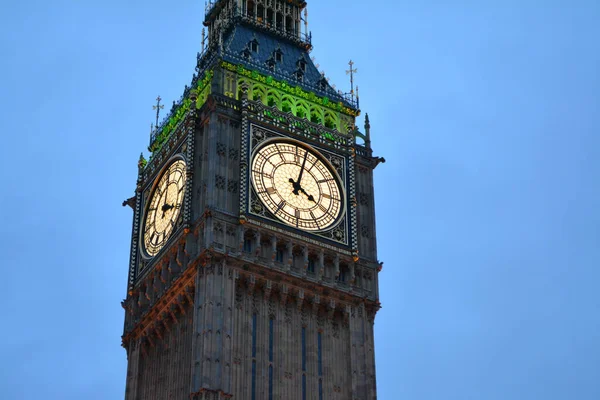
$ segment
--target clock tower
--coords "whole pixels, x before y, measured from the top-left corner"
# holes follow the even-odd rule
[[[122,304],[125,310],[123,342],[128,358],[126,400],[204,399],[283,400],[353,400],[376,399],[373,322],[379,306],[373,179],[373,170],[383,159],[372,156],[368,115],[363,133],[354,124],[360,112],[353,91],[348,96],[334,90],[308,57],[312,46],[307,26],[306,2],[301,0],[220,0],[208,2],[204,25],[209,30],[192,79],[167,116],[151,134],[148,160],[140,157],[135,196],[127,201],[134,211],[127,297]]]

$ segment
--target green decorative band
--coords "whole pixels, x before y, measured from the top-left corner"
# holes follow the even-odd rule
[[[256,71],[247,69],[242,65],[236,65],[222,60],[221,66],[229,71],[236,72],[241,75],[262,83],[290,94],[304,99],[319,105],[344,114],[355,117],[359,115],[360,111],[346,106],[341,102],[333,102],[327,97],[321,97],[312,92],[306,91],[298,86],[292,86],[283,81],[279,81],[270,76],[266,76]]]
[[[156,137],[149,147],[148,150],[154,153],[161,148],[171,135],[180,122],[183,120],[190,109],[192,102],[188,95],[181,103],[171,115],[163,126],[160,133]],[[214,74],[213,70],[208,70],[202,80],[199,80],[197,86],[190,91],[197,94],[196,108],[200,108],[205,102],[210,91],[210,83]]]

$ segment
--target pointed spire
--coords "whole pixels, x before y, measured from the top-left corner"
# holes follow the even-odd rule
[[[138,171],[140,175],[147,164],[147,160],[144,157],[142,152],[138,161]]]
[[[345,72],[347,73],[345,74],[350,75],[351,87],[351,92],[350,92],[353,103],[354,101],[355,94],[354,91],[354,74],[358,72],[358,70],[354,68],[353,69],[354,63],[351,59],[348,64],[349,64],[350,69]]]
[[[304,20],[305,30],[305,34],[308,38],[309,33],[308,28],[308,15],[307,6],[304,10]]]
[[[365,137],[366,135],[365,142],[365,147],[370,148],[370,122],[369,117],[367,112],[365,115],[365,127],[364,125],[365,131]]]

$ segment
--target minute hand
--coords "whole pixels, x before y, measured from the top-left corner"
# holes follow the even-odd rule
[[[307,160],[308,152],[305,151],[305,154],[301,168],[298,178],[296,182],[300,188],[301,179],[304,171],[305,165]]]

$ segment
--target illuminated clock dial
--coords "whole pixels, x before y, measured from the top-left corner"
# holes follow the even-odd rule
[[[323,231],[335,224],[343,211],[342,189],[339,178],[322,155],[300,142],[284,140],[276,140],[268,142],[256,151],[252,159],[252,183],[262,203],[269,210],[281,221],[291,226],[307,231]]]
[[[146,253],[150,256],[155,256],[163,247],[173,232],[182,207],[185,190],[186,173],[185,175],[186,163],[182,160],[177,160],[171,164],[159,179],[152,193],[145,217],[143,235],[143,242]]]

